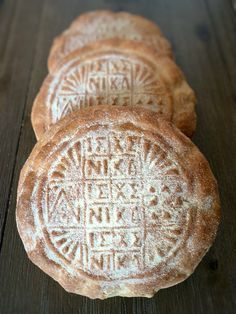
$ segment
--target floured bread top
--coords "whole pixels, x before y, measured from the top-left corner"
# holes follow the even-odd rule
[[[97,11],[92,11],[84,13],[77,17],[71,24],[68,29],[64,32],[65,34],[71,31],[79,30],[84,33],[92,33],[96,28],[100,28],[101,32],[110,31],[109,27],[118,31],[125,31],[125,29],[128,33],[131,29],[135,32],[136,28],[140,29],[140,32],[145,33],[154,33],[163,36],[158,26],[153,22],[147,19],[142,16],[137,15],[126,12],[115,12],[108,10],[95,10]]]
[[[184,239],[189,228],[189,217],[191,209],[186,210],[184,197],[188,192],[188,182],[180,163],[176,160],[172,162],[173,156],[161,145],[135,131],[114,131],[99,129],[87,133],[79,138],[75,137],[63,145],[63,149],[59,149],[51,162],[47,166],[47,177],[36,183],[34,197],[31,204],[35,220],[39,222],[38,228],[44,229],[44,236],[50,246],[50,254],[54,253],[53,260],[60,264],[69,263],[68,269],[73,273],[80,269],[90,276],[100,276],[102,280],[111,279],[120,279],[135,277],[151,270],[161,263],[166,262],[178,249]]]
[[[214,237],[217,226],[218,197],[214,179],[204,158],[191,143],[175,129],[152,113],[144,110],[135,110],[102,106],[100,110],[92,109],[71,116],[57,125],[39,141],[25,165],[21,175],[18,191],[18,209],[17,216],[18,228],[29,256],[37,265],[61,283],[67,290],[89,296],[103,298],[115,295],[139,295],[150,296],[158,289],[181,281],[192,272]],[[207,218],[212,220],[206,235],[205,224]],[[203,177],[197,177],[204,167]],[[208,186],[204,187],[204,178]]]
[[[193,92],[186,82],[181,72],[169,58],[160,58],[157,60],[150,54],[145,55],[145,46],[137,52],[130,42],[118,41],[104,41],[102,45],[96,44],[90,47],[88,46],[85,51],[68,57],[55,72],[47,77],[35,102],[32,117],[32,122],[37,138],[53,124],[73,111],[87,107],[105,104],[113,106],[142,106],[157,112],[173,122],[190,136],[195,128],[194,96]]]
[[[55,39],[51,50],[48,62],[49,70],[52,71],[61,60],[64,57],[73,51],[95,41],[106,39],[116,38],[133,40],[141,43],[143,42],[154,47],[159,54],[169,56],[173,56],[169,42],[164,38],[159,29],[155,24],[141,17],[127,13],[114,13],[110,11],[95,11],[95,12],[83,14],[76,19],[68,29]]]
[[[128,106],[133,105],[148,106],[161,113],[165,112],[167,116],[171,116],[172,110],[167,87],[162,76],[158,77],[149,64],[142,59],[114,53],[105,53],[99,56],[91,57],[87,60],[74,62],[72,66],[67,66],[66,70],[58,71],[63,73],[59,80],[57,74],[51,83],[49,89],[49,93],[46,102],[46,106],[50,109],[52,125],[68,114],[78,109],[89,106],[94,106],[102,104]],[[160,97],[164,94],[163,101]]]

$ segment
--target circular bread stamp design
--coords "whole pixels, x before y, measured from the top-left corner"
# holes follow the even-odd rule
[[[88,276],[97,276],[105,280],[119,280],[127,278],[141,278],[150,271],[164,263],[171,257],[176,254],[188,235],[189,217],[193,217],[190,207],[184,205],[184,197],[191,189],[183,166],[176,156],[169,152],[168,148],[162,138],[157,142],[153,142],[152,138],[145,137],[137,131],[115,131],[101,130],[95,132],[91,130],[79,138],[75,136],[58,148],[50,157],[51,161],[46,173],[41,176],[34,193],[36,202],[35,207],[39,209],[34,214],[44,235],[45,243],[50,252],[50,258],[73,272],[81,271]]]
[[[141,58],[124,56],[120,53],[118,54],[104,53],[99,57],[89,58],[89,60],[82,61],[78,60],[69,63],[63,67],[50,83],[46,105],[50,112],[51,117],[50,120],[52,124],[74,111],[85,107],[105,104],[109,105],[130,106],[130,105],[147,107],[161,114],[165,114],[166,118],[170,118],[172,114],[172,109],[170,97],[168,90],[161,75],[156,75],[150,64]]]

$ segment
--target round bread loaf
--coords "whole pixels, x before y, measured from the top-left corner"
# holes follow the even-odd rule
[[[79,111],[61,120],[46,133],[36,145],[21,172],[18,189],[17,210],[16,214],[17,226],[26,251],[32,262],[57,281],[68,291],[90,297],[103,299],[114,296],[138,296],[151,297],[157,290],[177,284],[190,276],[211,245],[215,237],[220,217],[219,200],[216,182],[206,160],[193,143],[175,127],[155,113],[141,108],[101,106]]]
[[[145,107],[151,110],[155,111],[164,116],[167,120],[171,121],[187,135],[191,136],[195,129],[196,120],[195,109],[195,98],[194,93],[187,83],[181,71],[171,59],[166,57],[159,57],[156,51],[145,45],[139,46],[136,42],[114,39],[102,41],[92,44],[72,53],[64,59],[57,69],[46,78],[34,103],[32,113],[32,123],[37,139],[57,121],[74,111],[83,108],[105,104],[113,106],[134,106]]]
[[[95,11],[86,13],[81,15],[72,23],[70,27],[55,39],[52,46],[49,57],[48,62],[49,71],[52,72],[60,61],[74,50],[84,47],[86,45],[99,40],[116,38],[132,40],[136,42],[140,45],[144,43],[153,47],[160,55],[164,55],[172,57],[171,47],[168,41],[163,36],[157,25],[150,21],[140,16],[124,12],[115,13],[107,10]]]

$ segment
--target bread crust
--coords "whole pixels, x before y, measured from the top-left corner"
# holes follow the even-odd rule
[[[156,24],[140,16],[124,12],[120,12],[116,13],[108,10],[97,11],[89,12],[81,15],[73,21],[68,29],[54,39],[48,60],[48,67],[50,72],[53,72],[60,60],[73,51],[83,47],[88,44],[101,40],[114,38],[121,39],[133,40],[140,45],[143,43],[152,47],[161,55],[172,57],[172,50],[169,41],[165,38]]]
[[[152,48],[144,44],[140,45],[133,41],[113,39],[100,41],[73,52],[62,60],[58,65],[54,72],[48,75],[43,84],[34,102],[31,117],[33,126],[37,139],[53,124],[52,109],[52,104],[56,96],[58,84],[64,80],[67,75],[68,71],[78,68],[82,68],[89,62],[103,62],[104,58],[109,61],[126,59],[134,69],[138,69],[134,77],[130,79],[130,84],[136,84],[131,91],[135,97],[141,92],[145,100],[141,105],[154,111],[158,111],[165,116],[167,120],[171,121],[183,132],[188,136],[191,137],[195,129],[196,124],[195,103],[195,94],[186,81],[183,74],[177,65],[168,57],[161,56]],[[102,104],[105,105],[109,104],[108,96],[104,96],[102,91],[98,89],[92,93],[96,98],[95,105],[98,103],[98,99],[102,94],[103,98]],[[114,95],[120,97],[120,91],[127,93],[126,87],[117,91],[110,91],[110,95]],[[88,93],[88,83],[80,83],[79,88]],[[123,78],[126,79],[132,74],[131,70],[126,72],[122,72]],[[130,101],[131,106],[140,105],[139,99]],[[150,94],[154,97],[150,106],[147,100]],[[138,81],[141,72],[146,79]],[[89,106],[87,99],[82,106]],[[122,105],[126,103],[121,100],[119,100]],[[90,75],[91,71],[86,69],[88,74]],[[119,79],[119,73],[114,77]],[[103,76],[108,77],[107,72]],[[77,105],[73,108],[79,109]]]
[[[85,295],[91,298],[97,298],[104,299],[116,295],[129,297],[138,296],[150,297],[159,290],[176,284],[184,280],[191,274],[211,245],[215,237],[220,218],[220,205],[216,181],[206,160],[193,143],[175,127],[157,114],[143,108],[132,108],[104,106],[81,110],[66,117],[53,126],[37,143],[21,172],[18,188],[16,218],[18,230],[29,258],[39,267],[63,286],[69,292]],[[34,212],[38,208],[31,208],[34,201],[36,187],[39,181],[44,182],[43,176],[49,174],[50,159],[60,146],[71,142],[72,138],[80,139],[85,133],[92,130],[96,133],[98,129],[114,131],[118,130],[124,132],[139,132],[143,138],[149,137],[153,142],[165,146],[167,150],[173,157],[172,161],[184,165],[184,171],[190,192],[185,195],[185,201],[190,217],[188,221],[188,229],[184,240],[176,253],[171,256],[164,264],[160,263],[150,271],[140,273],[138,277],[122,279],[122,278],[111,280],[89,275],[80,270],[74,273],[69,272],[69,266],[63,267],[54,260],[52,256],[47,253],[45,247],[45,239],[35,221]]]

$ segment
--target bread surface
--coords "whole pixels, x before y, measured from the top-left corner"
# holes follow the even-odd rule
[[[88,107],[100,105],[123,106],[138,106],[145,107],[162,115],[168,120],[172,122],[183,132],[188,136],[192,135],[195,129],[196,122],[195,105],[195,96],[193,91],[189,86],[185,79],[183,74],[173,60],[165,56],[160,56],[156,50],[144,44],[140,45],[133,41],[114,39],[99,41],[73,52],[62,60],[53,72],[47,76],[34,103],[32,113],[32,123],[37,139],[55,123],[62,118],[73,111]]]
[[[191,274],[211,245],[215,237],[220,218],[217,185],[207,161],[192,142],[175,127],[156,113],[146,109],[114,106],[100,106],[78,111],[62,119],[43,135],[36,145],[22,169],[19,182],[16,217],[18,229],[28,255],[32,262],[57,281],[68,291],[90,297],[103,299],[114,296],[138,296],[151,297],[157,290],[177,284],[187,278]]]
[[[154,23],[140,16],[124,12],[120,12],[116,13],[108,10],[99,10],[80,15],[79,17],[75,19],[71,26],[54,40],[49,56],[48,63],[49,71],[52,72],[60,61],[67,55],[73,51],[83,47],[88,44],[101,40],[115,38],[132,40],[141,45],[144,43],[154,48],[160,55],[164,55],[172,57],[172,52],[170,44],[166,38],[162,34],[158,26]]]

